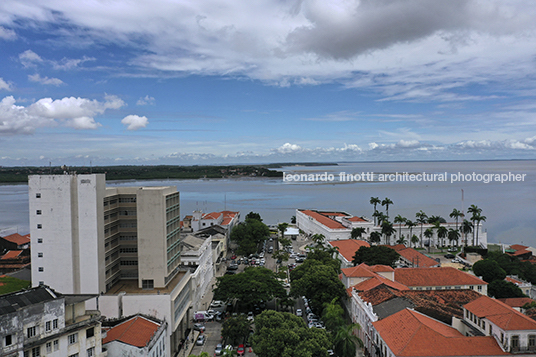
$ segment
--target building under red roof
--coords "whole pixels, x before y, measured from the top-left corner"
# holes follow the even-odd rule
[[[469,286],[487,285],[487,283],[481,279],[473,275],[461,271],[452,267],[435,267],[433,268],[399,268],[395,269],[395,281],[399,282],[409,287],[446,287],[451,288]]]
[[[526,304],[530,304],[536,301],[532,299],[527,297],[519,297],[517,298],[501,298],[496,300],[498,300],[513,308],[521,308]]]
[[[23,236],[17,233],[2,237],[5,240],[16,244],[19,246],[21,246],[25,244],[30,244],[30,234],[25,235]]]
[[[14,250],[12,251],[8,251],[5,255],[0,258],[0,260],[14,259],[20,257],[23,251],[21,250]]]
[[[503,302],[486,296],[483,296],[469,303],[464,306],[465,309],[480,318],[484,318],[492,322],[500,328],[506,331],[513,330],[536,330],[536,321],[509,306]]]
[[[399,253],[402,259],[407,264],[411,267],[423,267],[425,268],[439,266],[440,264],[435,260],[427,256],[412,248],[400,244],[393,246],[387,246],[393,249]]]
[[[395,356],[488,356],[509,355],[503,351],[494,338],[490,336],[466,337],[457,330],[450,326],[410,309],[405,309],[372,324],[387,346]],[[385,355],[384,351],[380,351]]]
[[[336,214],[334,213],[327,213],[323,212],[321,213],[316,211],[308,210],[302,210],[301,212],[305,214],[314,219],[323,225],[330,229],[343,229],[347,230],[348,228],[343,225],[339,222],[329,217],[330,215],[332,216]]]
[[[107,331],[107,335],[105,339],[103,339],[103,345],[113,341],[117,341],[140,348],[147,346],[158,329],[160,325],[142,316],[136,316],[116,326]]]
[[[338,248],[339,254],[345,258],[349,262],[353,262],[353,257],[357,251],[363,246],[370,247],[369,243],[362,240],[350,239],[342,240],[330,241],[329,244],[333,246]]]

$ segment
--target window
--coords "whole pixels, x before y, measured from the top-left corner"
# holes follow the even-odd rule
[[[6,335],[5,338],[5,346],[10,346],[12,343],[12,335]]]
[[[27,328],[27,337],[30,338],[35,336],[36,334],[36,326],[32,326],[34,327]]]
[[[480,285],[478,286],[477,287],[478,292],[482,292],[482,286]]]
[[[79,334],[75,333],[68,336],[68,344],[70,345],[76,343],[78,340],[78,335]]]
[[[40,210],[36,210],[36,215],[41,215],[42,213],[42,211]]]
[[[30,352],[31,351],[27,350],[25,351],[24,352],[24,357],[29,357],[30,356]]]
[[[37,224],[37,229],[42,229],[42,224]]]
[[[44,267],[38,267],[38,271],[40,272],[44,272]]]
[[[92,348],[87,349],[87,357],[94,357],[95,355],[95,347],[90,347]]]
[[[69,357],[79,357],[79,354],[78,353],[74,353],[76,354],[69,355]]]
[[[43,257],[43,253],[42,252],[38,252],[38,257],[41,258]]]
[[[51,329],[51,321],[46,321],[45,325],[45,329],[46,331],[50,331]]]
[[[536,348],[536,335],[529,335],[528,338],[528,346],[529,350],[534,351]]]
[[[38,238],[37,241],[37,243],[43,243],[43,239],[42,238]]]
[[[58,327],[58,319],[55,319],[52,321],[53,329],[57,329]]]
[[[142,280],[142,288],[145,289],[153,289],[154,287],[154,280],[150,279],[151,280]]]
[[[511,351],[518,351],[519,349],[519,336],[515,335],[511,337]]]
[[[55,340],[53,341],[54,351],[58,351],[59,349],[59,340]]]
[[[36,193],[36,198],[41,198],[41,193]]]
[[[32,357],[39,357],[40,355],[40,346],[32,348]]]
[[[46,352],[47,354],[52,353],[52,342],[47,342],[46,345]]]
[[[90,338],[94,336],[94,329],[93,327],[86,330],[86,338]]]

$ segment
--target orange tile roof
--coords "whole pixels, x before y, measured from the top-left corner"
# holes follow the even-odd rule
[[[374,322],[374,326],[391,351],[397,356],[477,356],[508,355],[499,346],[493,337],[488,336],[476,337],[466,337],[455,329],[445,324],[409,309],[405,309],[381,320]]]
[[[527,297],[521,297],[517,298],[506,298],[496,299],[502,302],[511,307],[523,307],[525,304],[534,302],[536,301],[532,299]]]
[[[364,301],[369,303],[374,306],[391,299],[398,296],[398,292],[384,285],[380,285],[366,291],[357,292],[362,299]]]
[[[433,259],[423,254],[412,248],[408,248],[403,246],[405,248],[398,247],[396,251],[404,258],[411,263],[416,267],[433,267],[438,265],[439,263]]]
[[[355,222],[367,222],[366,220],[362,218],[357,216],[352,216],[354,217],[348,218],[348,221]]]
[[[202,219],[215,219],[219,218],[222,214],[221,212],[212,212],[203,215]]]
[[[509,282],[513,283],[517,285],[521,285],[526,283],[519,279],[513,278],[512,276],[508,276],[503,280],[505,280]]]
[[[483,296],[478,299],[471,302],[465,305],[464,308],[480,318],[485,318],[494,323],[504,330],[536,330],[536,322],[527,316],[515,310],[506,304],[498,300],[490,298],[486,296]]]
[[[480,279],[470,274],[461,271],[452,267],[435,267],[431,268],[399,268],[395,269],[395,281],[399,282],[405,285],[413,287],[436,286],[450,286],[473,285],[487,285],[487,283]]]
[[[353,286],[357,291],[367,291],[377,287],[377,286],[384,285],[389,287],[400,291],[409,290],[408,287],[400,283],[392,281],[380,275],[377,275],[373,277]]]
[[[392,267],[385,265],[377,264],[379,265],[370,266],[369,269],[370,270],[374,272],[394,272],[394,270]]]
[[[347,261],[351,262],[357,250],[358,250],[363,246],[370,247],[370,244],[366,242],[361,240],[351,239],[343,240],[331,241],[329,242],[332,246],[337,247],[339,252]]]
[[[373,272],[371,272],[365,264],[360,264],[360,265],[353,267],[345,268],[341,270],[343,274],[347,277],[368,277],[370,278],[376,276],[377,274]]]
[[[330,218],[325,216],[326,213],[321,214],[321,213],[315,211],[309,210],[302,210],[301,212],[311,217],[316,220],[323,225],[331,229],[349,229],[341,224],[341,223]]]
[[[158,329],[159,325],[141,316],[137,316],[109,329],[106,337],[102,342],[103,344],[117,340],[124,343],[141,348],[147,346],[151,339]]]
[[[527,254],[532,254],[532,252],[525,249],[520,249],[522,250],[518,250],[511,255],[517,256]]]
[[[526,246],[518,244],[513,244],[515,245],[511,245],[510,248],[516,250],[516,251],[520,250],[524,250],[529,247],[527,246]]]
[[[17,233],[11,235],[3,237],[2,238],[6,240],[16,244],[19,245],[29,244],[30,242],[30,234],[25,235],[23,236]]]
[[[0,260],[3,260],[16,258],[24,251],[20,250],[14,250],[12,251],[8,251],[5,255],[0,258]]]
[[[233,218],[234,217],[227,217],[222,221],[221,225],[226,225],[230,224]]]

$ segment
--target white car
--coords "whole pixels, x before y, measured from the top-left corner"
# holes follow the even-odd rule
[[[222,307],[224,304],[224,302],[223,301],[215,300],[210,304],[210,307],[214,308],[218,307]]]
[[[300,317],[304,314],[303,313],[301,309],[297,309],[296,311],[296,315],[299,317]]]

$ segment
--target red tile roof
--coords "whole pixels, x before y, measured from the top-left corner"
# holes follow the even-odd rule
[[[397,282],[392,281],[380,275],[375,275],[375,276],[360,283],[353,286],[357,291],[367,291],[377,287],[377,286],[384,285],[399,291],[409,290],[407,286],[404,285]]]
[[[351,239],[343,240],[331,241],[329,242],[332,246],[337,247],[339,252],[347,261],[351,262],[357,250],[358,250],[363,246],[370,247],[370,244],[366,242],[361,240]]]
[[[377,264],[379,265],[370,266],[369,269],[370,270],[374,272],[394,272],[394,270],[392,267],[385,265]]]
[[[512,276],[508,276],[504,279],[507,281],[513,283],[517,285],[521,285],[526,283],[519,279],[513,278]]]
[[[103,340],[103,344],[114,341],[118,341],[141,348],[147,346],[153,336],[159,328],[158,324],[141,316],[136,316],[108,330],[106,338]]]
[[[222,214],[221,212],[212,212],[203,215],[202,219],[215,219],[219,218]]]
[[[23,236],[17,233],[11,235],[3,237],[2,238],[6,240],[16,244],[19,245],[29,244],[30,242],[30,234],[25,235]]]
[[[508,355],[499,346],[493,337],[488,336],[476,337],[466,337],[455,329],[445,324],[409,309],[405,309],[381,320],[374,322],[374,326],[391,351],[397,356],[477,356]]]
[[[490,298],[486,296],[481,296],[480,298],[465,305],[464,308],[480,318],[485,318],[494,323],[503,330],[536,330],[536,322],[530,318],[515,310],[506,304],[498,300]]]
[[[523,307],[525,304],[534,302],[536,301],[532,299],[527,297],[521,297],[517,298],[506,298],[496,299],[502,302],[511,307]]]
[[[384,285],[380,285],[366,291],[357,292],[362,299],[364,301],[369,303],[374,306],[384,302],[393,298],[399,296],[397,291],[390,288]]]
[[[348,229],[348,228],[344,226],[339,222],[332,219],[324,215],[324,211],[322,214],[318,212],[310,210],[302,210],[301,212],[311,217],[323,225],[329,228],[330,229]],[[331,215],[335,215],[332,212]]]
[[[436,267],[432,268],[399,268],[395,269],[395,281],[399,282],[405,285],[412,287],[439,286],[452,286],[475,285],[487,285],[487,283],[480,279],[470,274],[461,271],[452,267]]]
[[[423,254],[412,248],[409,248],[402,245],[398,245],[393,247],[389,246],[391,248],[396,248],[395,250],[405,259],[416,267],[433,267],[439,265],[439,263],[433,259]]]
[[[345,268],[341,270],[343,274],[347,277],[369,277],[369,278],[373,277],[377,275],[376,273],[370,271],[366,265],[367,264],[360,264],[360,265],[353,267]]]
[[[357,216],[353,216],[353,217],[347,219],[348,221],[355,222],[367,222],[366,220],[362,218]]]
[[[515,244],[510,246],[510,249],[513,249],[517,251],[520,250],[524,250],[528,248],[528,246],[526,246],[518,244]]]
[[[14,251],[9,251],[3,256],[0,259],[1,260],[11,259],[19,257],[20,255],[23,251],[21,250],[12,250]]]

